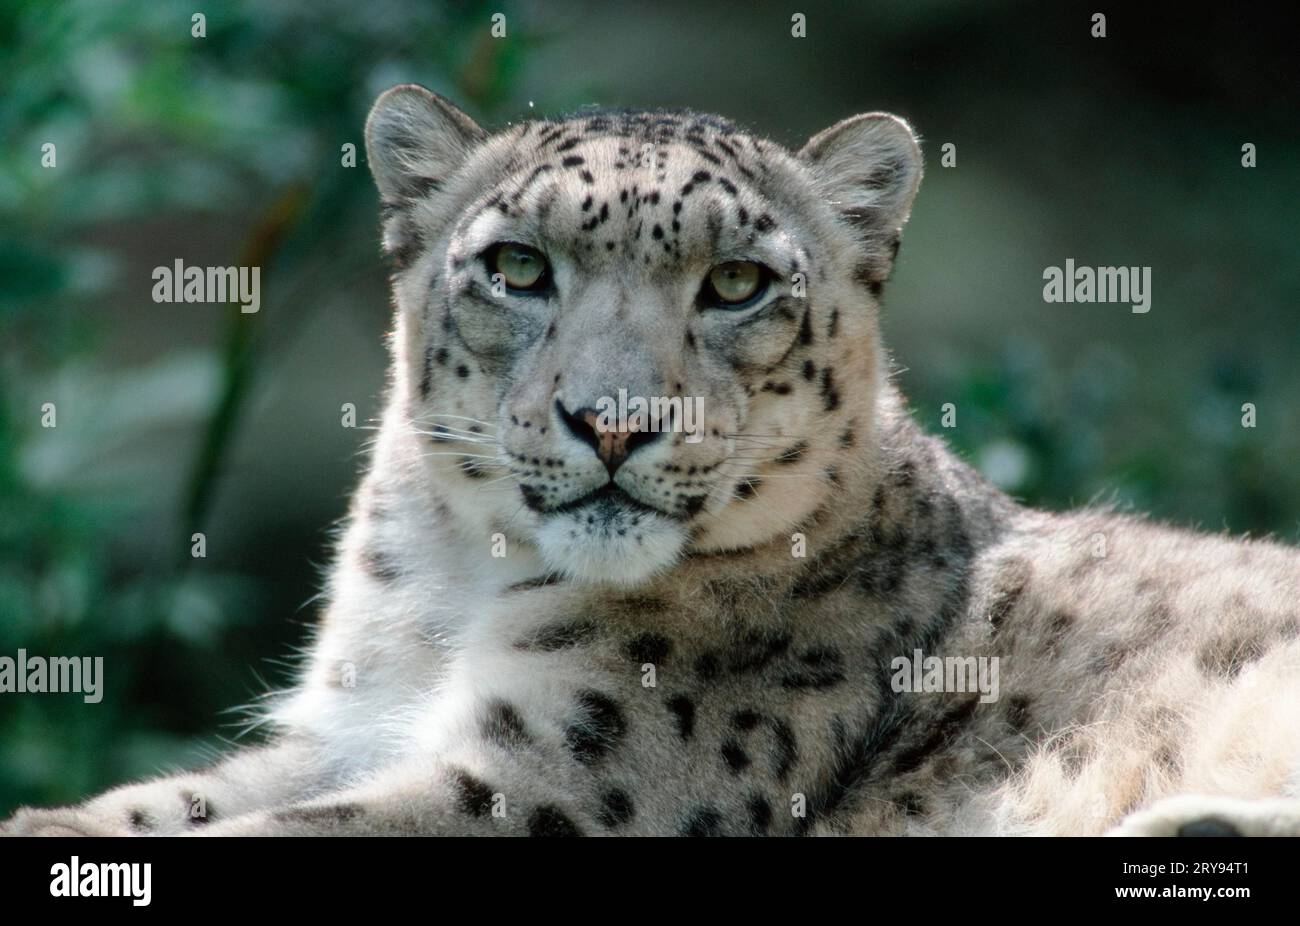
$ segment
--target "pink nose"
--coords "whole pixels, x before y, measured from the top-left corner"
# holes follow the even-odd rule
[[[598,456],[612,474],[626,459],[629,453],[629,440],[643,429],[636,427],[629,427],[626,431],[616,428],[601,428],[599,415],[594,411],[588,410],[581,415],[581,419],[594,433],[596,440],[595,448]]]

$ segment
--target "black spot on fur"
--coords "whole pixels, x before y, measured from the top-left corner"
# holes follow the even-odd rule
[[[747,802],[747,807],[750,817],[751,829],[757,834],[765,834],[769,828],[774,814],[770,803],[766,798],[757,794],[750,796]]]
[[[419,391],[421,398],[426,400],[430,397],[432,390],[432,375],[431,360],[433,359],[432,346],[426,346],[425,355],[425,362],[423,366],[419,386]]]
[[[899,805],[907,816],[918,816],[926,814],[925,804],[919,795],[913,792],[908,792],[893,798],[892,802]]]
[[[530,636],[516,642],[515,649],[548,652],[584,645],[592,641],[600,631],[596,622],[586,619],[580,619],[561,622],[542,627]]]
[[[531,590],[558,584],[562,581],[559,575],[554,573],[548,573],[548,574],[514,583],[506,588],[506,592],[518,592]]]
[[[712,681],[720,674],[722,667],[721,661],[717,654],[707,651],[696,659],[694,667],[697,674],[705,681]]]
[[[128,816],[128,822],[129,826],[133,831],[142,832],[152,831],[155,826],[155,822],[146,810],[136,808],[131,810]]]
[[[592,765],[598,762],[613,750],[626,732],[626,722],[622,712],[616,703],[605,694],[592,690],[584,690],[577,695],[579,716],[565,730],[565,742],[576,760],[585,765]]]
[[[777,719],[773,721],[772,727],[775,740],[775,744],[771,759],[773,773],[781,783],[785,783],[798,758],[797,743],[793,729],[786,721]]]
[[[662,635],[646,631],[628,642],[625,651],[629,658],[639,664],[651,663],[657,665],[663,664],[671,653],[673,646],[672,642]]]
[[[721,835],[721,814],[711,806],[702,806],[691,811],[683,822],[681,829],[682,835],[694,837],[708,837]]]
[[[839,405],[840,400],[839,393],[834,380],[833,372],[830,366],[822,369],[820,393],[823,398],[825,411],[834,411]]]
[[[1049,652],[1054,654],[1059,648],[1064,637],[1070,632],[1076,621],[1075,615],[1067,610],[1059,609],[1052,612],[1047,621],[1047,636],[1045,647]]]
[[[800,441],[777,456],[775,462],[779,464],[792,464],[800,460],[809,448],[807,441]]]
[[[683,740],[689,740],[693,734],[696,710],[694,702],[688,697],[684,695],[676,695],[668,700],[667,705],[674,717],[678,732]]]
[[[391,583],[400,577],[401,573],[391,558],[372,545],[367,547],[362,551],[361,559],[363,567],[370,576],[384,583]]]
[[[707,495],[688,496],[682,504],[683,517],[690,518],[696,516],[703,508],[707,499]]]
[[[738,741],[732,738],[728,738],[722,742],[721,753],[723,759],[732,774],[738,774],[753,762]]]
[[[516,748],[525,746],[533,741],[528,732],[521,716],[516,708],[508,702],[500,699],[494,699],[488,703],[480,728],[482,736],[489,741],[506,748]]]
[[[811,307],[806,305],[804,314],[801,322],[799,334],[799,340],[800,344],[805,346],[810,345],[813,341],[813,331],[811,323]]]
[[[584,835],[578,827],[563,811],[553,805],[541,805],[534,809],[528,820],[528,833],[530,837],[579,837]]]
[[[1267,649],[1264,639],[1258,635],[1242,633],[1222,636],[1205,646],[1198,655],[1198,665],[1202,672],[1208,675],[1232,679],[1248,664],[1257,660],[1263,656]]]
[[[917,769],[932,756],[951,742],[961,733],[978,705],[978,697],[969,697],[939,717],[922,740],[902,749],[894,758],[893,767],[893,774],[898,775],[906,774]]]
[[[1009,698],[1006,707],[1008,724],[1019,733],[1027,733],[1032,722],[1031,710],[1032,702],[1028,697],[1017,695]]]
[[[462,812],[475,817],[484,817],[491,813],[494,792],[485,783],[461,769],[456,769],[451,774],[451,782],[456,804]]]
[[[1028,560],[1022,557],[1018,557],[1005,563],[995,578],[988,610],[988,619],[995,632],[1000,631],[1008,616],[1014,611],[1030,582],[1033,572],[1032,567]]]
[[[762,715],[758,712],[751,709],[743,709],[733,713],[731,720],[733,726],[738,730],[745,732],[753,730],[761,723]]]
[[[601,795],[601,808],[598,814],[599,822],[604,826],[611,829],[624,825],[631,821],[635,815],[635,809],[631,799],[627,792],[619,788],[608,788]]]
[[[791,642],[790,633],[783,631],[750,630],[745,632],[735,643],[728,664],[730,670],[737,673],[755,671],[763,668],[773,660],[787,651]]]
[[[532,510],[537,511],[543,510],[545,506],[545,497],[542,491],[533,486],[521,484],[520,489],[521,496],[526,506]]]
[[[813,647],[803,653],[799,658],[799,665],[796,670],[788,673],[782,679],[782,686],[788,689],[809,689],[818,690],[831,687],[845,680],[843,657],[839,651],[829,647]]]
[[[274,813],[273,818],[279,822],[316,824],[345,824],[361,816],[364,811],[360,804],[347,803],[318,806],[296,807]]]

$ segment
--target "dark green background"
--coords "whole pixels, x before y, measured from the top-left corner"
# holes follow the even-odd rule
[[[341,167],[340,145],[357,144],[370,101],[390,84],[414,80],[450,96],[487,125],[589,105],[690,107],[721,112],[793,147],[830,122],[862,110],[887,109],[908,117],[924,138],[929,168],[885,303],[885,330],[919,420],[937,432],[941,403],[956,403],[959,428],[944,433],[966,455],[1026,502],[1058,509],[1104,497],[1178,523],[1296,539],[1300,516],[1300,431],[1297,82],[1292,24],[1238,4],[1206,13],[1180,6],[1110,5],[1107,39],[1090,37],[1092,7],[1065,3],[735,3],[485,4],[333,0],[270,2],[7,1],[0,13],[0,652],[104,656],[106,698],[90,707],[76,695],[0,695],[0,815],[19,803],[67,801],[125,779],[201,760],[240,730],[234,707],[283,682],[316,611],[310,602],[370,431],[340,427],[340,404],[354,402],[363,425],[378,414],[389,307],[377,244],[376,200],[364,165]],[[1115,305],[1045,305],[1041,271],[1066,260],[1153,267],[1153,310],[1144,316]],[[260,264],[263,310],[246,317],[230,306],[154,304],[150,272],[179,258],[196,265]],[[192,531],[207,532],[208,559],[188,558]],[[1241,403],[1257,404],[1259,428],[1240,428]],[[793,11],[808,15],[808,38],[789,36]],[[489,37],[490,15],[507,13],[507,38]],[[957,167],[937,165],[942,143],[957,144]],[[58,428],[39,427],[44,402],[57,404]],[[196,7],[207,15],[207,38],[189,36]],[[1258,146],[1258,168],[1240,166],[1242,143]],[[57,144],[57,168],[40,167],[44,142]]]

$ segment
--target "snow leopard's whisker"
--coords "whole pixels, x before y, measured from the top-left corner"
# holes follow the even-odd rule
[[[420,453],[422,457],[445,456],[449,456],[467,459],[474,459],[489,460],[499,464],[501,459],[496,455],[477,454],[454,451],[429,451]]]
[[[485,441],[494,441],[498,439],[497,427],[488,422],[466,416],[453,415],[443,416],[435,416],[406,417],[406,425],[418,433],[425,434],[451,433],[469,435],[469,439],[477,439]],[[457,426],[427,419],[445,417],[450,420],[470,422],[470,427]]]
[[[789,473],[775,474],[751,473],[752,478],[764,482],[775,479],[816,479],[821,478],[821,473]]]
[[[410,427],[418,433],[459,433],[471,435],[477,438],[484,439],[495,439],[485,434],[480,431],[476,431],[465,428],[437,423],[432,423],[432,430],[418,426],[422,423],[414,422],[409,422]]]
[[[495,445],[497,441],[476,436],[463,433],[450,432],[445,429],[441,431],[426,431],[416,430],[414,433],[431,438],[435,441],[469,443],[488,445]]]
[[[791,457],[783,454],[775,456],[750,456],[734,455],[719,463],[718,468],[733,465],[744,465],[755,469],[760,466],[771,464],[779,465],[785,467],[793,467],[798,461],[798,457]]]
[[[427,413],[411,420],[419,421],[425,418],[442,418],[466,421],[485,427],[490,427],[496,429],[498,425],[475,417],[442,413]]]
[[[757,441],[771,443],[779,443],[796,442],[800,440],[807,439],[796,435],[772,435],[750,434],[744,434],[742,435],[724,435],[726,438],[741,441]]]
[[[769,452],[771,448],[756,448],[733,454],[721,461],[720,465],[739,460],[759,463],[781,461],[792,463],[798,459],[798,455],[790,455],[787,451],[773,455]]]
[[[507,472],[507,473],[497,478],[491,480],[476,487],[476,488],[481,489],[487,488],[509,479],[514,479],[518,480],[522,478],[517,473],[511,472]]]
[[[514,512],[506,522],[504,526],[507,529],[511,527],[519,516],[521,514],[528,510],[526,505],[521,501]]]

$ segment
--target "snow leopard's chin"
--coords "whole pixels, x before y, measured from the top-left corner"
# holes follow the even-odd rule
[[[688,537],[688,532],[681,521],[662,514],[624,504],[614,499],[597,499],[583,506],[542,516],[534,532],[534,541],[548,569],[571,580],[593,584],[623,587],[635,586],[668,569],[678,560]]]

